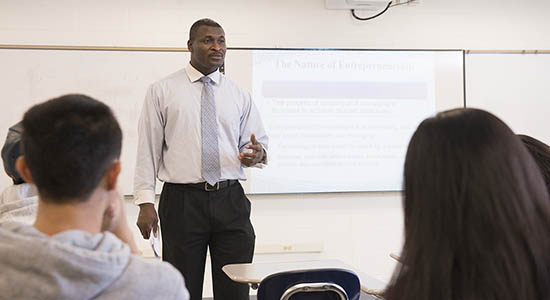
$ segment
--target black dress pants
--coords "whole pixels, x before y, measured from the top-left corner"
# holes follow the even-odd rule
[[[219,300],[234,300],[249,299],[249,289],[247,284],[233,282],[221,269],[226,264],[252,262],[255,240],[255,234],[250,219],[251,204],[244,192],[239,182],[216,191],[207,191],[183,184],[165,183],[161,194],[159,206],[159,215],[162,234],[163,250],[162,248],[163,259],[177,268],[183,275],[192,300],[202,300],[203,283],[207,246],[210,250],[214,299]]]

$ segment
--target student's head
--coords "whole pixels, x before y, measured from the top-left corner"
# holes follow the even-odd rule
[[[530,136],[520,134],[518,135],[536,162],[545,180],[547,186],[550,191],[550,146]]]
[[[12,127],[8,133],[4,146],[2,148],[1,154],[5,171],[12,180],[15,185],[24,183],[24,181],[16,169],[16,161],[22,154],[20,142],[21,136],[22,126],[21,122]]]
[[[205,75],[207,75],[213,72],[223,65],[226,52],[225,34],[223,28],[216,22],[210,19],[205,18],[197,21],[191,26],[189,35],[188,48],[191,53],[191,65]]]
[[[474,109],[457,109],[440,113],[423,121],[419,126],[411,139],[406,156],[404,175],[404,191],[405,241],[401,257],[403,265],[395,271],[390,299],[544,299],[550,296],[547,288],[550,283],[550,234],[550,203],[544,182],[533,160],[519,139],[500,119],[485,111]]]
[[[60,204],[85,201],[100,184],[108,190],[115,187],[120,165],[118,161],[121,150],[121,143],[122,135],[121,130],[110,108],[104,104],[88,96],[76,94],[71,94],[50,100],[34,106],[25,113],[23,120],[23,127],[22,144],[25,156],[17,162],[20,173],[26,180],[35,183],[42,200],[54,202]]]

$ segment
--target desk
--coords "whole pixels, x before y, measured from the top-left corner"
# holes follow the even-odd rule
[[[386,285],[380,281],[369,276],[338,260],[316,260],[312,261],[280,262],[268,262],[225,265],[222,269],[230,279],[237,282],[250,284],[253,288],[257,288],[262,279],[272,274],[285,271],[298,270],[306,270],[324,268],[338,268],[351,270],[356,273],[359,278],[361,287],[361,291],[371,295],[380,295]]]

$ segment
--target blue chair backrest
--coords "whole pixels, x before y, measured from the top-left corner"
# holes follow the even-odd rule
[[[281,300],[284,294],[289,300],[304,300],[308,299],[325,300],[337,300],[344,299],[357,300],[360,296],[360,283],[356,274],[349,270],[334,268],[326,268],[324,269],[318,269],[295,271],[289,271],[272,274],[263,279],[260,283],[257,296],[257,300]],[[340,296],[344,290],[345,298]]]

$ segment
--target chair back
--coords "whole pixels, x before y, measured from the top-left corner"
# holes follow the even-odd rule
[[[263,279],[260,283],[257,295],[257,300],[304,300],[308,299],[323,300],[357,300],[360,296],[360,283],[356,274],[349,270],[333,268],[320,269],[289,271],[272,274]]]

